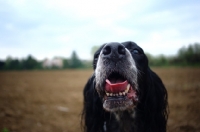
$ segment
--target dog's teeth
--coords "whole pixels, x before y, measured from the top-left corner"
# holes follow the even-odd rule
[[[129,92],[130,86],[130,84],[127,85],[127,89]]]
[[[128,93],[128,90],[127,89],[123,92]]]
[[[128,92],[130,88],[130,84],[128,84],[126,89],[125,92],[125,93],[129,93]]]
[[[120,96],[124,95],[125,96],[127,92],[128,94],[128,92],[130,88],[130,83],[129,85],[128,83],[127,88],[124,92],[115,93],[111,93],[105,92],[107,96]]]

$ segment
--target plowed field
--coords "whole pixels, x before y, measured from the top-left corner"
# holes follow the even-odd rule
[[[21,132],[80,132],[80,122],[83,98],[82,93],[83,88],[87,80],[93,72],[90,70],[61,70],[59,71],[14,71],[0,72],[0,132]],[[161,77],[168,91],[169,97],[169,103],[170,113],[168,123],[168,132],[200,132],[200,68],[154,68],[153,70]]]

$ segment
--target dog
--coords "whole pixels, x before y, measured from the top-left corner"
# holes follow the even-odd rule
[[[84,132],[166,132],[166,128],[168,116],[168,100],[167,91],[162,81],[157,74],[150,69],[148,65],[148,60],[142,48],[141,48],[135,43],[131,41],[121,43],[115,42],[105,43],[98,49],[94,55],[93,64],[94,73],[89,79],[85,86],[83,93],[84,97],[84,106],[82,116],[83,128]]]

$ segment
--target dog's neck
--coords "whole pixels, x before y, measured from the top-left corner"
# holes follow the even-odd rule
[[[128,110],[126,111],[120,111],[114,112],[115,117],[117,120],[119,124],[120,130],[126,132],[132,131],[133,129],[135,118],[135,111],[133,110]]]
[[[129,118],[134,119],[135,117],[135,111],[133,110],[128,110],[124,111],[118,111],[114,112],[114,114],[117,120],[120,121],[120,122]]]

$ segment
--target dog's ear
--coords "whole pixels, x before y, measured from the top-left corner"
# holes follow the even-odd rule
[[[168,116],[168,100],[167,102],[168,98],[167,91],[162,81],[158,76],[157,74],[150,70],[150,74],[148,75],[150,75],[151,83],[150,89],[152,88],[154,89],[154,93],[151,94],[151,96],[154,96],[153,101],[155,105],[152,110],[155,112],[153,113],[155,122],[157,125],[155,126],[159,132],[161,131],[164,132],[166,131],[167,120]],[[152,115],[152,112],[151,113]]]
[[[139,103],[138,112],[141,114],[137,114],[141,116],[136,118],[139,120],[143,119],[143,123],[140,122],[141,124],[138,123],[139,130],[142,131],[141,129],[149,130],[155,132],[166,132],[166,127],[168,115],[168,111],[167,92],[165,87],[161,80],[156,73],[154,73],[149,67],[147,73],[147,78],[145,86],[142,90],[142,98],[140,101],[143,103]]]
[[[98,95],[97,91],[95,89],[95,76],[93,75],[88,81],[86,85],[85,86],[83,95],[84,97],[84,107],[82,115],[82,119],[84,124],[84,131],[87,132],[96,132],[103,129],[102,127],[104,122],[104,113],[102,104],[101,100]]]

